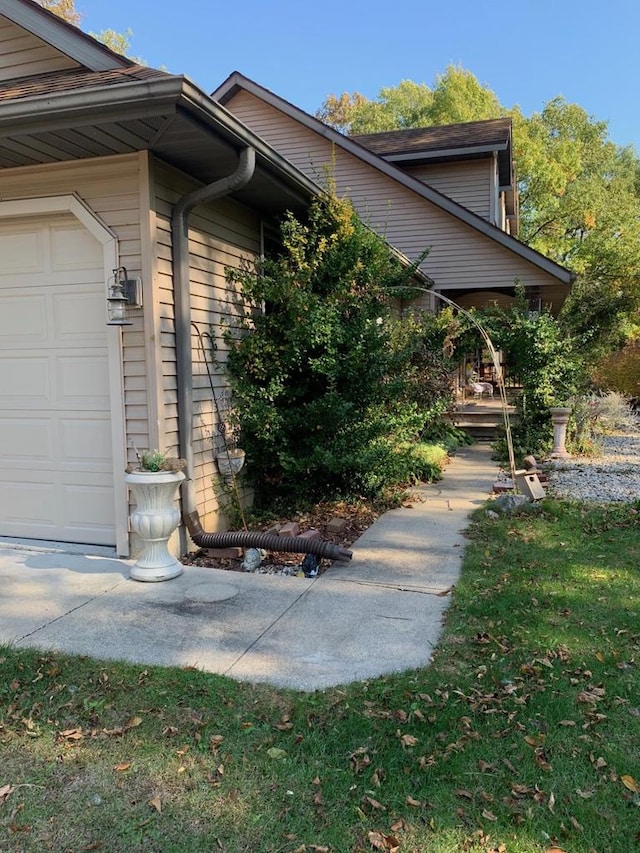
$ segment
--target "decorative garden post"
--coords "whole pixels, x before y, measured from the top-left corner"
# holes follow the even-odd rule
[[[565,446],[567,425],[571,412],[571,408],[565,407],[551,407],[550,410],[554,431],[553,448],[551,454],[552,458],[565,458],[569,456]]]

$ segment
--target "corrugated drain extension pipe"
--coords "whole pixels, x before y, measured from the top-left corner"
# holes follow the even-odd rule
[[[171,224],[172,233],[177,377],[178,395],[179,455],[186,460],[186,478],[181,486],[182,518],[195,545],[202,548],[251,547],[294,553],[310,553],[333,560],[348,561],[352,555],[350,551],[334,543],[322,540],[308,540],[302,537],[284,537],[258,532],[245,532],[208,533],[203,530],[196,505],[193,475],[193,374],[191,333],[190,273],[188,223],[190,214],[195,206],[223,197],[246,186],[252,178],[255,170],[255,150],[249,146],[241,150],[239,163],[235,173],[183,196],[174,207]]]

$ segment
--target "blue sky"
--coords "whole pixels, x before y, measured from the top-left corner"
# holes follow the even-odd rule
[[[312,114],[328,94],[356,90],[373,99],[383,86],[395,86],[404,78],[429,84],[450,64],[461,65],[494,91],[505,107],[518,104],[527,116],[557,94],[583,107],[591,116],[608,121],[610,138],[619,145],[633,144],[640,154],[640,3],[636,0],[516,0],[384,0],[323,0],[244,0],[237,2],[214,0],[75,0],[83,16],[81,27],[87,31],[132,29],[131,51],[151,65],[186,75],[208,93],[236,69]]]

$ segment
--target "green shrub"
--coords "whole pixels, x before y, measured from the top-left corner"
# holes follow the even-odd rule
[[[415,271],[402,265],[385,243],[357,218],[349,201],[330,197],[313,203],[306,224],[289,215],[282,225],[283,254],[260,264],[226,272],[229,281],[238,283],[255,310],[228,329],[225,337],[230,349],[226,369],[237,406],[242,445],[248,454],[247,476],[254,487],[258,506],[283,496],[304,493],[305,498],[358,495],[375,496],[399,481],[398,445],[417,442],[425,428],[435,422],[447,408],[450,398],[450,362],[425,344],[434,322],[420,317],[397,318],[391,310],[388,292],[405,285]],[[418,475],[403,464],[407,479]]]

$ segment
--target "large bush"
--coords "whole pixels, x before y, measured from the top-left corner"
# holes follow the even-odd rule
[[[228,279],[241,285],[244,296],[256,308],[225,335],[230,348],[226,369],[237,405],[242,443],[249,460],[248,472],[259,504],[278,496],[375,495],[408,477],[406,458],[397,452],[400,445],[417,441],[425,428],[445,407],[449,393],[448,368],[442,357],[424,348],[426,320],[412,319],[399,323],[390,306],[389,291],[406,285],[414,270],[405,268],[384,243],[357,218],[349,201],[331,197],[315,201],[304,224],[289,214],[282,226],[282,254],[255,267],[227,271]]]

